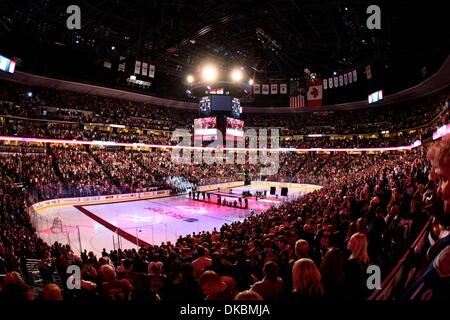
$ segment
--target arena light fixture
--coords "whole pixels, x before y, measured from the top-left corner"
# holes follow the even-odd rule
[[[242,71],[238,69],[234,69],[234,71],[233,69],[230,75],[232,80],[236,82],[242,81],[241,80],[243,76]]]
[[[217,79],[218,73],[217,68],[213,65],[206,65],[202,70],[202,77],[204,81],[209,82],[213,82]]]
[[[194,78],[192,75],[188,75],[186,79],[189,84],[193,83],[195,79]]]
[[[254,79],[250,79],[249,81],[249,85],[253,85],[254,83]]]

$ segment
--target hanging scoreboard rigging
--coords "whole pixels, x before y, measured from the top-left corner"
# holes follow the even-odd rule
[[[235,118],[239,118],[241,113],[242,113],[242,108],[240,102],[241,101],[237,98],[233,98],[232,101],[232,108],[231,113],[232,111],[232,116]]]
[[[211,112],[230,112],[234,118],[239,118],[242,111],[242,109],[239,98],[234,98],[228,95],[211,95],[209,96],[205,96],[200,99],[199,105],[200,111],[202,115],[207,116],[211,114]]]
[[[211,100],[209,96],[205,96],[207,97],[202,97],[202,99],[200,101],[200,111],[202,114],[203,115],[209,115],[211,112]]]

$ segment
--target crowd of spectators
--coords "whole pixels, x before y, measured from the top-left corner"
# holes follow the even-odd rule
[[[446,180],[450,175],[444,153],[450,150],[448,144],[442,153],[432,152],[433,167],[445,167],[437,174],[427,159],[424,147],[405,152],[345,154],[341,153],[283,153],[280,157],[280,170],[271,179],[322,184],[323,188],[241,221],[223,225],[219,230],[205,231],[182,236],[174,243],[168,242],[130,250],[105,248],[98,258],[93,252],[75,253],[70,246],[58,243],[48,244],[38,237],[27,210],[27,205],[38,200],[62,197],[128,192],[147,187],[172,185],[176,189],[190,183],[198,185],[214,182],[242,180],[256,176],[263,165],[238,164],[173,163],[170,151],[162,149],[139,150],[120,148],[42,144],[4,144],[0,145],[0,274],[6,274],[0,285],[0,300],[27,300],[35,298],[46,300],[143,300],[149,302],[182,300],[199,301],[204,299],[211,300],[250,299],[260,300],[365,299],[370,293],[366,285],[366,270],[370,263],[380,266],[384,277],[393,268],[429,219],[449,210],[446,202],[441,206],[435,204],[441,195],[450,199]],[[35,88],[32,102],[25,93],[25,88],[12,85],[0,91],[0,100],[14,102],[1,104],[3,113],[30,118],[42,118],[42,106],[49,106],[70,110],[81,122],[121,123],[126,125],[187,126],[189,116],[162,108],[106,98]],[[414,112],[409,112],[409,106],[381,112],[371,108],[365,115],[355,110],[345,116],[339,112],[320,114],[301,114],[287,118],[281,115],[270,119],[257,116],[247,121],[255,126],[277,125],[294,130],[309,121],[325,128],[332,123],[340,130],[402,129],[433,120],[445,107],[439,104],[431,109],[413,103]],[[120,133],[104,133],[94,130],[88,134],[78,126],[60,124],[35,128],[22,124],[13,128],[17,134],[57,136],[75,139],[112,139],[121,137]],[[45,284],[38,296],[33,295],[27,282],[25,262],[27,258],[40,258],[39,270]],[[65,290],[65,284],[76,280],[67,276],[66,269],[71,264],[80,265],[82,290]],[[61,287],[55,283],[55,271],[61,280]],[[123,139],[134,141],[133,133]],[[2,133],[12,129],[2,125]],[[59,116],[65,117],[66,112],[55,112]],[[364,125],[355,124],[354,119]]]
[[[41,295],[69,299],[95,299],[134,300],[145,299],[149,301],[186,299],[186,292],[192,293],[189,297],[195,300],[206,299],[232,299],[241,291],[240,297],[256,293],[261,299],[335,299],[339,298],[362,299],[369,293],[365,285],[365,269],[369,263],[377,264],[386,272],[392,268],[427,221],[429,213],[425,210],[424,195],[436,192],[436,185],[428,180],[430,167],[421,149],[408,153],[349,156],[342,154],[304,157],[308,165],[304,172],[321,175],[326,171],[330,173],[330,178],[325,187],[296,200],[271,209],[243,221],[225,225],[218,230],[180,237],[176,243],[165,243],[135,250],[105,250],[98,259],[92,252],[76,256],[69,246],[56,243],[49,247],[37,238],[25,212],[22,190],[8,186],[2,187],[2,221],[5,231],[1,239],[5,272],[17,272],[11,286],[20,285],[25,290],[26,284],[20,278],[20,261],[25,257],[40,257],[57,270],[65,282],[64,267],[74,263],[82,266],[83,290],[73,293],[58,287],[44,287]],[[32,176],[28,183],[48,183],[43,177],[56,177],[55,173],[41,171],[53,169],[47,155],[41,155],[42,159],[31,158],[27,163],[17,157],[2,163],[2,173],[11,184],[19,177]],[[52,147],[52,152],[75,163],[69,169],[60,171],[67,175],[77,167],[88,172],[100,172],[98,167],[80,167],[90,160],[81,158],[89,152],[73,148],[68,151]],[[19,161],[24,162],[26,171],[11,172]],[[119,160],[101,155],[106,164]],[[14,244],[8,237],[15,232]],[[284,163],[299,163],[286,158]],[[17,241],[19,234],[27,235]],[[21,218],[21,224],[12,222]],[[23,298],[30,296],[24,290]],[[22,196],[12,197],[16,192]],[[8,296],[6,287],[3,296]],[[307,158],[317,159],[310,162]]]
[[[152,105],[147,103],[141,103],[123,100],[36,87],[31,88],[24,85],[2,81],[0,88],[0,114],[24,118],[70,121],[82,124],[92,123],[101,124],[118,124],[128,126],[132,128],[153,129],[172,131],[177,128],[192,128],[194,118],[200,118],[198,112]],[[243,113],[243,119],[246,127],[275,127],[283,129],[281,134],[285,136],[315,134],[348,134],[379,133],[383,131],[396,131],[416,128],[436,120],[442,119],[445,123],[448,116],[448,90],[436,94],[412,100],[400,105],[343,111],[280,113]]]

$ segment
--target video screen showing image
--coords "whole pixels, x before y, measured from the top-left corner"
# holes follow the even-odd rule
[[[209,117],[205,118],[202,118],[194,119],[194,135],[213,135],[217,133],[217,121],[216,117]]]
[[[243,137],[244,133],[244,122],[243,120],[235,119],[227,117],[226,122],[226,134],[228,135],[240,137]]]

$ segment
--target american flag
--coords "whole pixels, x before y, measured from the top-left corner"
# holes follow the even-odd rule
[[[290,97],[290,107],[293,108],[298,108],[305,107],[305,96],[300,94],[301,93],[297,93],[291,96]]]
[[[289,98],[289,106],[292,108],[303,108],[306,106],[305,95],[304,96],[301,92],[301,90],[294,92]]]
[[[304,107],[306,106],[305,95],[300,85],[300,83],[299,79],[291,79],[290,84],[289,93],[290,91],[290,104],[289,104],[291,108],[299,108]]]

